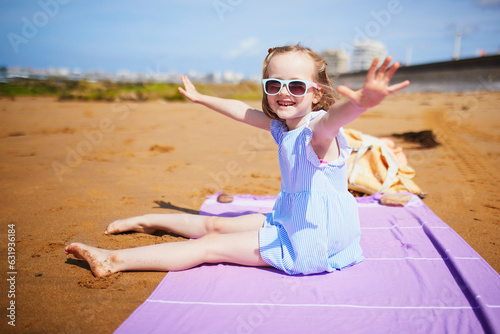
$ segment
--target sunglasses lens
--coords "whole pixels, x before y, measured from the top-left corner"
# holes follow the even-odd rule
[[[265,90],[267,94],[278,94],[281,88],[281,84],[279,81],[275,80],[270,80],[266,82],[265,86]]]
[[[300,96],[305,94],[306,93],[306,89],[307,87],[305,82],[299,81],[291,81],[288,86],[291,94],[294,95]]]
[[[303,96],[306,94],[308,86],[307,82],[300,80],[286,81],[282,81],[275,79],[264,80],[265,84],[264,88],[267,95],[276,95],[282,90],[283,84],[287,83],[287,89],[291,95],[298,96]]]

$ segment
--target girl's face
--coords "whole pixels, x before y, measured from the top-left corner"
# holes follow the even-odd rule
[[[270,108],[282,119],[285,120],[290,131],[304,124],[306,117],[312,110],[313,103],[319,102],[321,95],[316,88],[311,87],[307,90],[306,95],[299,97],[291,95],[286,86],[276,95],[268,95],[267,97]],[[314,82],[314,62],[305,54],[297,52],[288,52],[273,56],[268,66],[268,78],[284,80],[289,80],[296,79]]]

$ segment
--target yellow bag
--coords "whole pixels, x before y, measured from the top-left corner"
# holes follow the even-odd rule
[[[354,149],[347,162],[348,174],[348,181],[349,189],[367,194],[382,193],[392,193],[408,191],[423,197],[424,195],[421,190],[412,179],[415,175],[415,171],[410,167],[402,164],[390,148],[381,139],[350,129],[344,129],[349,145]]]

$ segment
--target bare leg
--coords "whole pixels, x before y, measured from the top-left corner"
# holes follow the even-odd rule
[[[198,238],[211,233],[229,233],[256,230],[263,226],[264,219],[264,215],[260,214],[253,214],[236,217],[228,218],[212,216],[207,216],[187,214],[150,214],[142,216],[134,217],[115,221],[109,225],[105,232],[107,234],[115,234],[129,231],[133,231],[150,234],[157,230],[162,230],[172,232],[190,238]]]
[[[259,249],[258,230],[224,234],[210,234],[196,240],[180,241],[120,250],[105,250],[77,243],[69,244],[65,250],[67,255],[72,254],[77,258],[82,259],[88,262],[95,276],[108,276],[119,271],[129,271],[133,270],[148,271],[176,271],[191,268],[203,263],[218,263],[227,262],[250,266],[269,266],[261,257]]]

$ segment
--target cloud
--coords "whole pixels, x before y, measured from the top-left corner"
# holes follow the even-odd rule
[[[489,8],[500,7],[500,0],[476,0],[476,5],[482,8]]]
[[[254,55],[258,54],[259,50],[258,49],[259,39],[255,37],[249,37],[239,42],[237,47],[229,51],[228,56],[229,59],[234,59],[239,57],[243,55]]]

